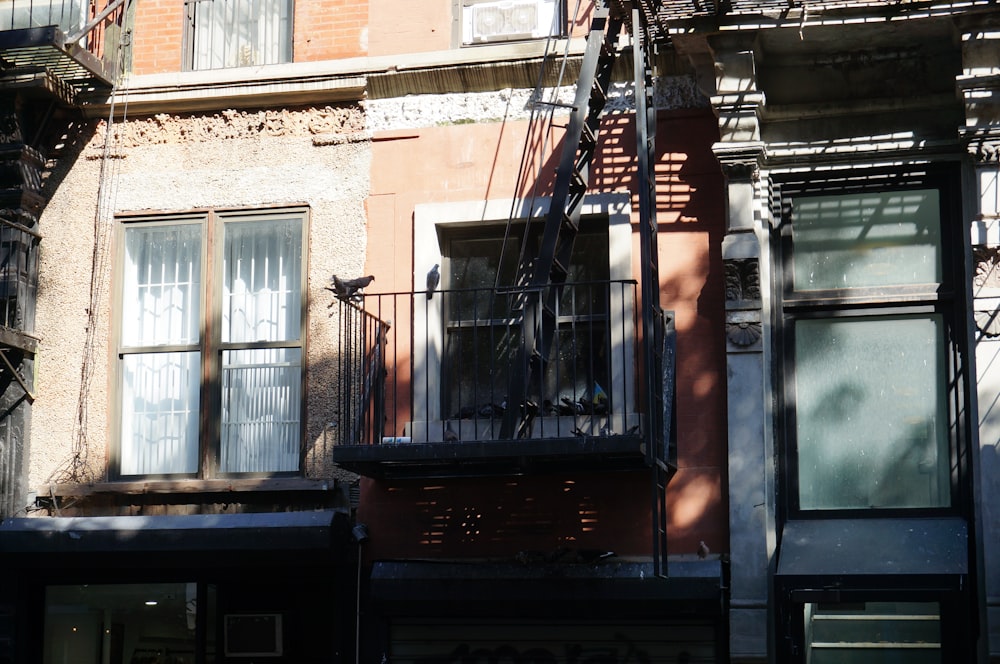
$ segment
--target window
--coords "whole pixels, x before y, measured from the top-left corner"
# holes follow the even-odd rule
[[[458,0],[460,5],[462,34],[462,44],[467,45],[558,36],[563,35],[563,0]]]
[[[120,347],[121,417],[117,475],[199,475],[290,472],[299,470],[301,430],[303,244],[305,216],[303,211],[278,211],[267,213],[214,213],[198,216],[131,220],[123,224]],[[202,417],[202,413],[219,413],[218,418]]]
[[[803,608],[805,629],[805,661],[811,664],[839,664],[846,661],[855,664],[879,664],[904,661],[910,664],[937,664],[942,661],[940,611],[939,604],[935,602],[859,602],[855,603],[805,603]]]
[[[413,345],[413,411],[407,434],[418,440],[441,440],[445,419],[465,419],[468,408],[476,411],[472,418],[481,418],[480,407],[502,406],[506,395],[508,354],[519,340],[509,326],[506,295],[492,295],[498,269],[502,279],[512,274],[518,259],[523,222],[528,217],[541,233],[549,200],[532,201],[500,200],[417,205],[414,215],[414,283],[419,290],[425,282],[427,271],[436,263],[442,266],[441,288],[452,292],[415,298],[413,320]],[[605,421],[591,420],[596,435],[600,427],[623,433],[638,423],[635,405],[635,284],[632,280],[631,202],[627,194],[593,194],[585,200],[580,231],[574,244],[574,261],[559,306],[556,337],[550,348],[555,364],[546,373],[547,384],[533,387],[550,399],[555,410],[562,404],[561,395],[573,402],[593,397],[598,387],[606,396],[612,416]],[[532,436],[540,437],[572,435],[573,424],[546,421],[545,415],[560,415],[541,404]],[[491,427],[488,420],[478,429],[475,420],[455,423],[475,430],[461,433],[463,441],[498,435],[499,427]],[[515,222],[501,265],[500,256],[507,219],[513,215]]]
[[[48,586],[45,594],[44,647],[42,662],[46,664],[71,661],[81,664],[117,663],[196,662],[198,603],[197,584],[192,582],[144,584],[97,584]],[[213,648],[213,632],[208,632],[208,649]]]
[[[519,340],[516,327],[511,327],[511,296],[494,292],[495,283],[510,284],[514,281],[524,224],[514,224],[506,240],[503,226],[466,228],[446,233],[444,242],[445,266],[443,283],[454,292],[443,294],[445,353],[443,375],[446,384],[444,412],[456,417],[472,409],[477,413],[503,402],[507,391],[508,369]],[[545,384],[540,390],[550,400],[549,415],[553,408],[566,407],[559,397],[575,401],[601,393],[608,384],[609,304],[613,288],[620,301],[622,284],[609,284],[607,221],[593,219],[582,225],[574,243],[573,259],[559,305],[559,315]],[[534,254],[540,244],[543,223],[531,224],[527,252]],[[620,318],[622,312],[616,311],[612,317]]]
[[[15,0],[2,3],[0,10],[0,30],[18,29],[56,25],[66,34],[71,34],[82,28],[86,21],[88,3],[83,0]]]
[[[811,183],[783,186],[782,248],[786,275],[783,301],[786,373],[785,390],[791,509],[807,511],[953,507],[956,500],[954,455],[961,442],[963,337],[954,262],[949,253],[960,245],[950,178],[923,172],[840,180],[825,187]]]
[[[190,70],[198,70],[253,66],[292,62],[293,0],[185,0],[187,27],[186,33],[187,55]]]

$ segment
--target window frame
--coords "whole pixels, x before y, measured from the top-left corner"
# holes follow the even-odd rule
[[[215,208],[163,214],[127,213],[118,215],[115,220],[116,276],[112,295],[115,309],[112,337],[114,372],[111,437],[108,462],[108,476],[114,481],[145,479],[175,480],[190,479],[297,477],[304,473],[306,428],[307,382],[308,278],[310,213],[307,205],[249,209]],[[222,440],[223,356],[226,351],[269,348],[298,349],[300,354],[299,370],[298,439],[297,469],[280,471],[222,472],[220,466]],[[124,356],[155,352],[168,352],[180,349],[200,352],[197,423],[197,471],[190,473],[123,474],[121,466],[123,443]],[[296,218],[300,225],[299,295],[298,338],[275,341],[243,342],[222,340],[225,225],[278,219]],[[201,228],[201,282],[199,290],[198,340],[193,344],[127,345],[123,342],[125,251],[127,228],[141,226],[162,227],[194,223]]]
[[[925,516],[964,514],[969,505],[968,454],[970,424],[968,409],[970,384],[968,373],[970,366],[965,302],[960,170],[956,164],[922,164],[899,168],[857,168],[816,178],[816,172],[772,176],[772,199],[777,203],[775,236],[779,274],[776,290],[776,361],[778,389],[779,456],[783,489],[778,508],[786,519]],[[946,506],[898,507],[859,507],[803,508],[800,493],[799,452],[797,442],[795,332],[796,321],[813,319],[846,320],[904,315],[940,316],[943,322],[941,358],[945,366],[945,392],[947,456],[949,478],[949,498]],[[807,291],[793,289],[794,251],[792,247],[791,198],[854,193],[878,193],[933,189],[939,193],[940,282],[931,284],[875,286]]]
[[[612,323],[609,300],[620,293],[605,292],[598,284],[610,283],[608,261],[597,267],[600,275],[577,281],[573,278],[574,268],[593,266],[576,253],[583,235],[598,240],[606,252],[609,226],[606,216],[592,216],[581,219],[563,300],[577,292],[589,294],[591,299],[584,298],[579,306],[589,311],[567,311],[567,307],[561,305],[554,334],[571,332],[574,342],[579,338],[592,342],[588,349],[594,352],[600,347],[610,353]],[[466,364],[465,356],[456,362],[452,355],[451,342],[460,341],[464,331],[471,331],[473,337],[500,339],[508,316],[491,317],[463,316],[456,318],[451,315],[461,308],[461,293],[445,294],[449,304],[442,307],[443,345],[440,396],[445,414],[458,412],[461,407],[482,407],[489,402],[500,405],[505,397],[505,390],[498,387],[495,373],[486,372],[494,376],[494,385],[483,394],[476,388],[472,393],[481,398],[470,401],[461,399],[462,389],[455,384],[453,364]],[[506,238],[509,248],[516,251],[521,243],[527,224],[518,219],[507,233],[501,224],[490,224],[486,227],[461,225],[451,228],[447,224],[439,228],[440,244],[442,248],[441,290],[456,289],[454,270],[456,248],[465,242],[483,240],[495,243],[500,256],[500,246]],[[537,252],[542,240],[543,223],[537,219],[529,228],[528,255]],[[517,265],[517,253],[503,255],[503,273],[509,284]],[[496,357],[483,358],[473,353],[480,365],[499,368],[499,361]],[[555,369],[557,378],[580,377],[576,369],[563,371],[559,368]],[[610,376],[590,376],[596,385],[610,384]],[[460,315],[485,311],[474,302],[472,312],[458,311]],[[582,398],[589,395],[565,388],[574,392],[573,398]],[[590,370],[601,368],[605,363],[591,363]],[[455,392],[459,395],[458,402],[452,402]],[[585,332],[577,335],[577,329],[585,328]],[[490,346],[495,349],[497,341],[491,341]]]
[[[196,36],[198,28],[196,24],[196,9],[199,4],[204,2],[227,1],[225,0],[184,0],[183,4],[184,20],[184,26],[182,36],[182,67],[184,71],[213,71],[246,67],[256,67],[277,64],[286,64],[294,62],[295,47],[294,43],[295,25],[295,0],[273,0],[288,3],[287,30],[287,42],[286,57],[280,58],[274,62],[261,62],[241,64],[202,67],[196,66],[198,58],[197,54],[198,42]],[[227,28],[235,30],[235,26],[227,26]],[[213,49],[213,59],[216,54]]]
[[[550,201],[547,197],[530,200],[495,200],[416,205],[414,212],[414,290],[421,291],[429,268],[446,260],[442,252],[441,237],[450,228],[486,224],[505,225],[509,219],[544,224]],[[421,432],[440,431],[448,414],[442,413],[444,384],[436,380],[436,388],[422,376],[441,376],[444,353],[442,298],[415,297],[413,308],[413,339],[427,339],[427,344],[413,344],[412,417],[406,428],[415,436]],[[632,280],[632,248],[631,201],[628,194],[613,193],[587,195],[581,218],[595,217],[608,224],[608,268],[611,282]],[[608,393],[611,403],[622,404],[622,416],[630,426],[637,416],[632,409],[636,404],[636,367],[630,363],[611,362],[610,385],[602,386]],[[631,316],[620,325],[611,325],[611,344],[621,348],[624,355],[630,357],[634,351],[635,333]],[[614,293],[608,311],[624,311],[638,306],[628,293]]]

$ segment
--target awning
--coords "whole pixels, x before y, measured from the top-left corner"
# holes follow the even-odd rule
[[[779,550],[777,576],[964,575],[968,574],[968,526],[962,518],[948,518],[886,519],[825,519],[790,521],[785,524]]]
[[[679,614],[708,617],[723,615],[723,568],[718,559],[668,563],[668,577],[654,577],[652,564],[610,561],[593,564],[573,564],[523,565],[515,563],[469,563],[410,561],[375,562],[371,578],[371,595],[379,611],[385,615],[421,617],[432,616],[450,616],[585,617],[615,616],[650,617]]]
[[[212,551],[225,550],[255,551],[329,549],[332,544],[332,527],[335,510],[271,513],[250,513],[217,515],[61,517],[11,518],[0,522],[0,554],[19,554]]]

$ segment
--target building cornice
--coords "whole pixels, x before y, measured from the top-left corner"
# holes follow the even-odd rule
[[[412,94],[494,90],[509,87],[534,87],[539,81],[539,68],[545,56],[545,41],[531,41],[397,56],[364,57],[325,61],[215,70],[126,76],[113,91],[84,99],[83,110],[88,117],[106,117],[114,106],[116,114],[145,115],[159,113],[203,112],[233,108],[256,108],[275,105],[289,106],[340,103]],[[578,38],[556,44],[552,51],[560,56],[566,51],[577,68],[586,42]],[[567,72],[568,80],[575,80],[575,72]],[[558,68],[551,66],[553,77]],[[542,81],[549,86],[554,81]]]

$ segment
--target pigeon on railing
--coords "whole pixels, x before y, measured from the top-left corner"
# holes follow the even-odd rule
[[[426,281],[427,293],[427,298],[428,300],[432,299],[433,291],[436,289],[440,282],[439,264],[435,264],[432,269],[428,272]]]
[[[369,285],[375,280],[375,276],[371,275],[350,279],[340,279],[335,273],[331,278],[332,287],[326,287],[326,289],[334,293],[337,298],[344,301],[361,301],[360,291]]]

